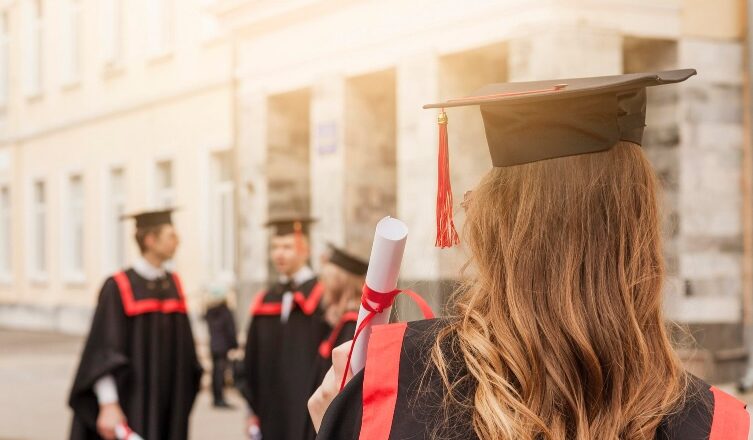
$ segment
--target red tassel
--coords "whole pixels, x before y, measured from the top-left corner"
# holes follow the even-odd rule
[[[453,198],[450,179],[449,156],[447,129],[447,116],[443,108],[438,117],[439,136],[438,173],[438,179],[436,205],[436,219],[437,225],[435,246],[441,248],[447,248],[455,246],[459,243],[459,237],[454,224],[453,215]]]
[[[294,234],[296,249],[299,255],[304,253],[304,244],[303,239],[302,226],[301,222],[296,221],[293,226],[294,230]]]

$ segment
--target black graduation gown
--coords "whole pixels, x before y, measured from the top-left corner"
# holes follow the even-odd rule
[[[69,404],[74,413],[70,438],[74,440],[99,439],[96,429],[96,419],[98,415],[98,402],[93,390],[94,382],[110,373],[115,379],[120,404],[127,418],[129,426],[147,440],[185,440],[188,436],[188,418],[199,387],[202,370],[197,358],[192,334],[179,279],[173,274],[157,282],[148,281],[130,269],[106,280],[101,290],[89,333],[70,395]],[[126,279],[132,290],[123,287]]]
[[[440,321],[435,319],[374,327],[369,343],[366,368],[354,377],[334,400],[326,412],[317,438],[324,440],[373,440],[434,439],[438,421],[448,420],[438,434],[441,438],[464,439],[477,439],[471,424],[472,418],[469,410],[460,408],[446,415],[442,410],[442,384],[437,374],[424,375]],[[685,406],[663,420],[657,433],[656,440],[748,440],[749,418],[743,403],[691,375]],[[472,393],[473,386],[466,383],[462,393]],[[429,381],[419,388],[421,379]]]
[[[252,319],[248,330],[244,362],[247,384],[244,394],[251,408],[259,419],[262,436],[265,440],[300,440],[306,426],[311,424],[307,408],[308,399],[312,393],[311,382],[319,346],[330,331],[319,304],[323,286],[313,279],[296,287],[294,294],[294,303],[286,323],[282,323],[280,318],[282,296],[288,288],[278,283],[270,287],[267,291],[258,294],[251,306]]]
[[[310,389],[310,395],[314,393],[321,383],[332,365],[331,353],[334,348],[344,343],[353,339],[356,329],[358,313],[354,311],[345,313],[326,339],[320,344],[316,360],[313,371],[313,377]],[[306,427],[305,431],[301,438],[314,440],[316,437],[316,431],[310,422]]]
[[[211,352],[214,357],[225,357],[229,351],[238,347],[235,322],[233,314],[224,301],[209,308],[204,316],[207,323],[210,337],[210,348]]]

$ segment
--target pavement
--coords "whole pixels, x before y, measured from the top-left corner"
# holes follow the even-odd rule
[[[67,439],[72,415],[66,403],[68,395],[83,344],[82,337],[48,333],[28,332],[0,329],[0,440],[44,440]],[[227,400],[237,407],[232,410],[218,410],[211,407],[211,391],[204,388],[199,395],[190,420],[190,436],[191,440],[244,439],[244,412],[240,395],[233,390],[227,391]]]

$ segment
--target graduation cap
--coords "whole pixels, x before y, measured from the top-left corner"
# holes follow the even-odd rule
[[[475,92],[471,96],[428,105],[423,108],[439,108],[439,154],[437,212],[437,235],[435,245],[439,247],[450,247],[460,242],[452,218],[452,195],[450,182],[446,108],[476,105],[480,108],[493,165],[497,167],[514,166],[543,160],[608,150],[621,141],[628,141],[641,145],[646,115],[646,87],[682,82],[697,73],[693,68],[660,72],[526,82],[488,84]]]
[[[353,255],[342,249],[341,249],[330,243],[328,245],[330,248],[330,254],[328,262],[329,262],[339,267],[352,274],[362,276],[366,275],[368,267],[368,261],[362,259]]]
[[[296,216],[292,215],[290,216],[284,216],[278,217],[268,220],[265,226],[271,228],[274,236],[282,236],[298,232],[308,236],[311,224],[316,222],[316,220],[307,216]]]
[[[283,216],[270,219],[264,226],[271,228],[274,236],[283,236],[295,233],[296,247],[299,252],[303,252],[304,247],[303,242],[303,237],[304,235],[308,236],[311,224],[316,222],[316,219],[306,216],[288,215],[290,216]]]
[[[147,211],[134,214],[128,214],[121,217],[121,219],[134,219],[136,223],[136,228],[141,228],[158,226],[168,224],[172,224],[171,214],[178,208],[164,208],[166,209],[151,211]]]

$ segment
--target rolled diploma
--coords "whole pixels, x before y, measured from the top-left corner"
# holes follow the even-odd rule
[[[119,440],[144,440],[143,438],[131,430],[129,435],[129,430],[124,423],[116,425],[115,430],[116,438]]]
[[[377,223],[366,278],[366,285],[376,292],[389,293],[396,289],[408,231],[407,225],[400,220],[387,216]],[[390,316],[391,306],[382,312],[373,317],[369,323],[363,330],[356,341],[351,360],[351,371],[355,374],[359,372],[365,367],[366,353],[372,325],[388,324]],[[356,329],[370,312],[361,305]],[[370,303],[373,307],[377,304]]]

